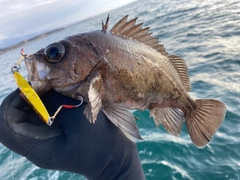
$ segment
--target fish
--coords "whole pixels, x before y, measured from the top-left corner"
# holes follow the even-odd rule
[[[224,119],[226,112],[226,107],[224,103],[218,100],[210,99],[193,99],[188,93],[191,89],[191,84],[186,63],[180,56],[174,55],[169,55],[165,48],[156,37],[153,37],[149,27],[143,27],[143,23],[137,23],[137,17],[128,21],[128,15],[122,18],[113,26],[111,30],[108,30],[109,16],[102,24],[102,29],[78,34],[70,36],[62,40],[53,43],[33,54],[26,55],[24,59],[28,73],[28,79],[35,91],[40,95],[42,95],[51,89],[69,97],[80,100],[82,98],[87,104],[83,113],[91,123],[95,123],[100,109],[112,123],[124,132],[126,136],[142,139],[136,123],[137,118],[133,114],[131,110],[144,110],[148,109],[157,127],[161,125],[171,134],[175,136],[180,136],[183,125],[186,121],[187,130],[193,143],[199,148],[203,148],[207,145],[221,125]]]

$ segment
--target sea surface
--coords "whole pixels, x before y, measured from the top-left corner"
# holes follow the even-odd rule
[[[170,180],[192,179],[201,180],[240,180],[240,0],[229,0],[225,1],[219,0],[204,1],[192,0],[160,0],[145,1],[138,1],[115,10],[107,12],[64,29],[33,41],[6,52],[0,56],[0,103],[11,92],[17,87],[10,70],[12,65],[18,60],[20,49],[24,48],[25,52],[29,54],[34,52],[46,46],[51,43],[62,39],[67,36],[83,32],[101,29],[101,21],[106,19],[107,14],[110,14],[110,20],[109,24],[110,28],[122,17],[129,14],[129,18],[139,17],[138,22],[144,22],[145,27],[150,26],[154,36],[158,36],[160,41],[165,46],[167,53],[181,56],[186,62],[188,66],[192,89],[189,94],[194,98],[213,98],[223,101],[227,107],[227,111],[225,119],[222,125],[210,143],[203,149],[198,149],[191,141],[187,131],[186,126],[184,126],[180,137],[176,137],[169,135],[163,127],[157,129],[153,121],[149,116],[149,111],[138,111],[134,112],[141,120],[137,121],[140,132],[144,140],[137,142],[138,151],[147,180],[155,180],[159,179]],[[40,180],[47,179],[51,180],[82,179],[86,179],[76,174],[67,172],[47,170],[39,168],[24,158],[12,152],[0,144],[0,179],[33,180]],[[25,67],[22,66],[21,73],[26,76],[27,74]]]

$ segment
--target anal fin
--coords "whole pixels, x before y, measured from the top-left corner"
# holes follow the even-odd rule
[[[169,108],[171,107],[161,108],[156,107],[152,109],[151,110],[150,114],[152,118],[153,117],[155,123],[158,128],[161,123],[167,131],[171,134],[175,136],[180,136],[180,131],[181,133],[182,126],[185,120],[184,119],[184,115],[182,111],[176,108]]]
[[[111,104],[111,105],[104,107],[103,110],[104,113],[113,124],[120,128],[127,137],[129,138],[124,132],[138,139],[142,139],[142,137],[140,135],[137,125],[135,121],[136,119],[134,115],[126,108],[120,106],[116,104]]]

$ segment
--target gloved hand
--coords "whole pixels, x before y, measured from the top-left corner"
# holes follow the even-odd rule
[[[16,90],[7,97],[3,102],[0,108],[0,142],[13,151],[25,157],[38,166],[43,168],[67,171],[84,175],[89,179],[138,179],[145,179],[135,143],[128,140],[119,129],[110,122],[102,112],[99,113],[96,124],[92,124],[88,121],[83,113],[86,104],[84,102],[80,107],[73,109],[62,109],[56,118],[51,128],[43,122],[36,114],[33,110],[22,98],[19,94],[19,90]],[[80,102],[67,97],[53,91],[50,91],[42,97],[42,100],[48,110],[51,116],[61,104],[77,104]]]

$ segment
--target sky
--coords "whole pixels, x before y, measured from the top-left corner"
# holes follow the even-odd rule
[[[10,0],[0,0],[0,49],[6,47],[6,40],[28,35],[40,32],[44,32],[63,27],[102,13],[123,6],[136,0],[123,0],[119,1],[107,0],[43,0]]]

